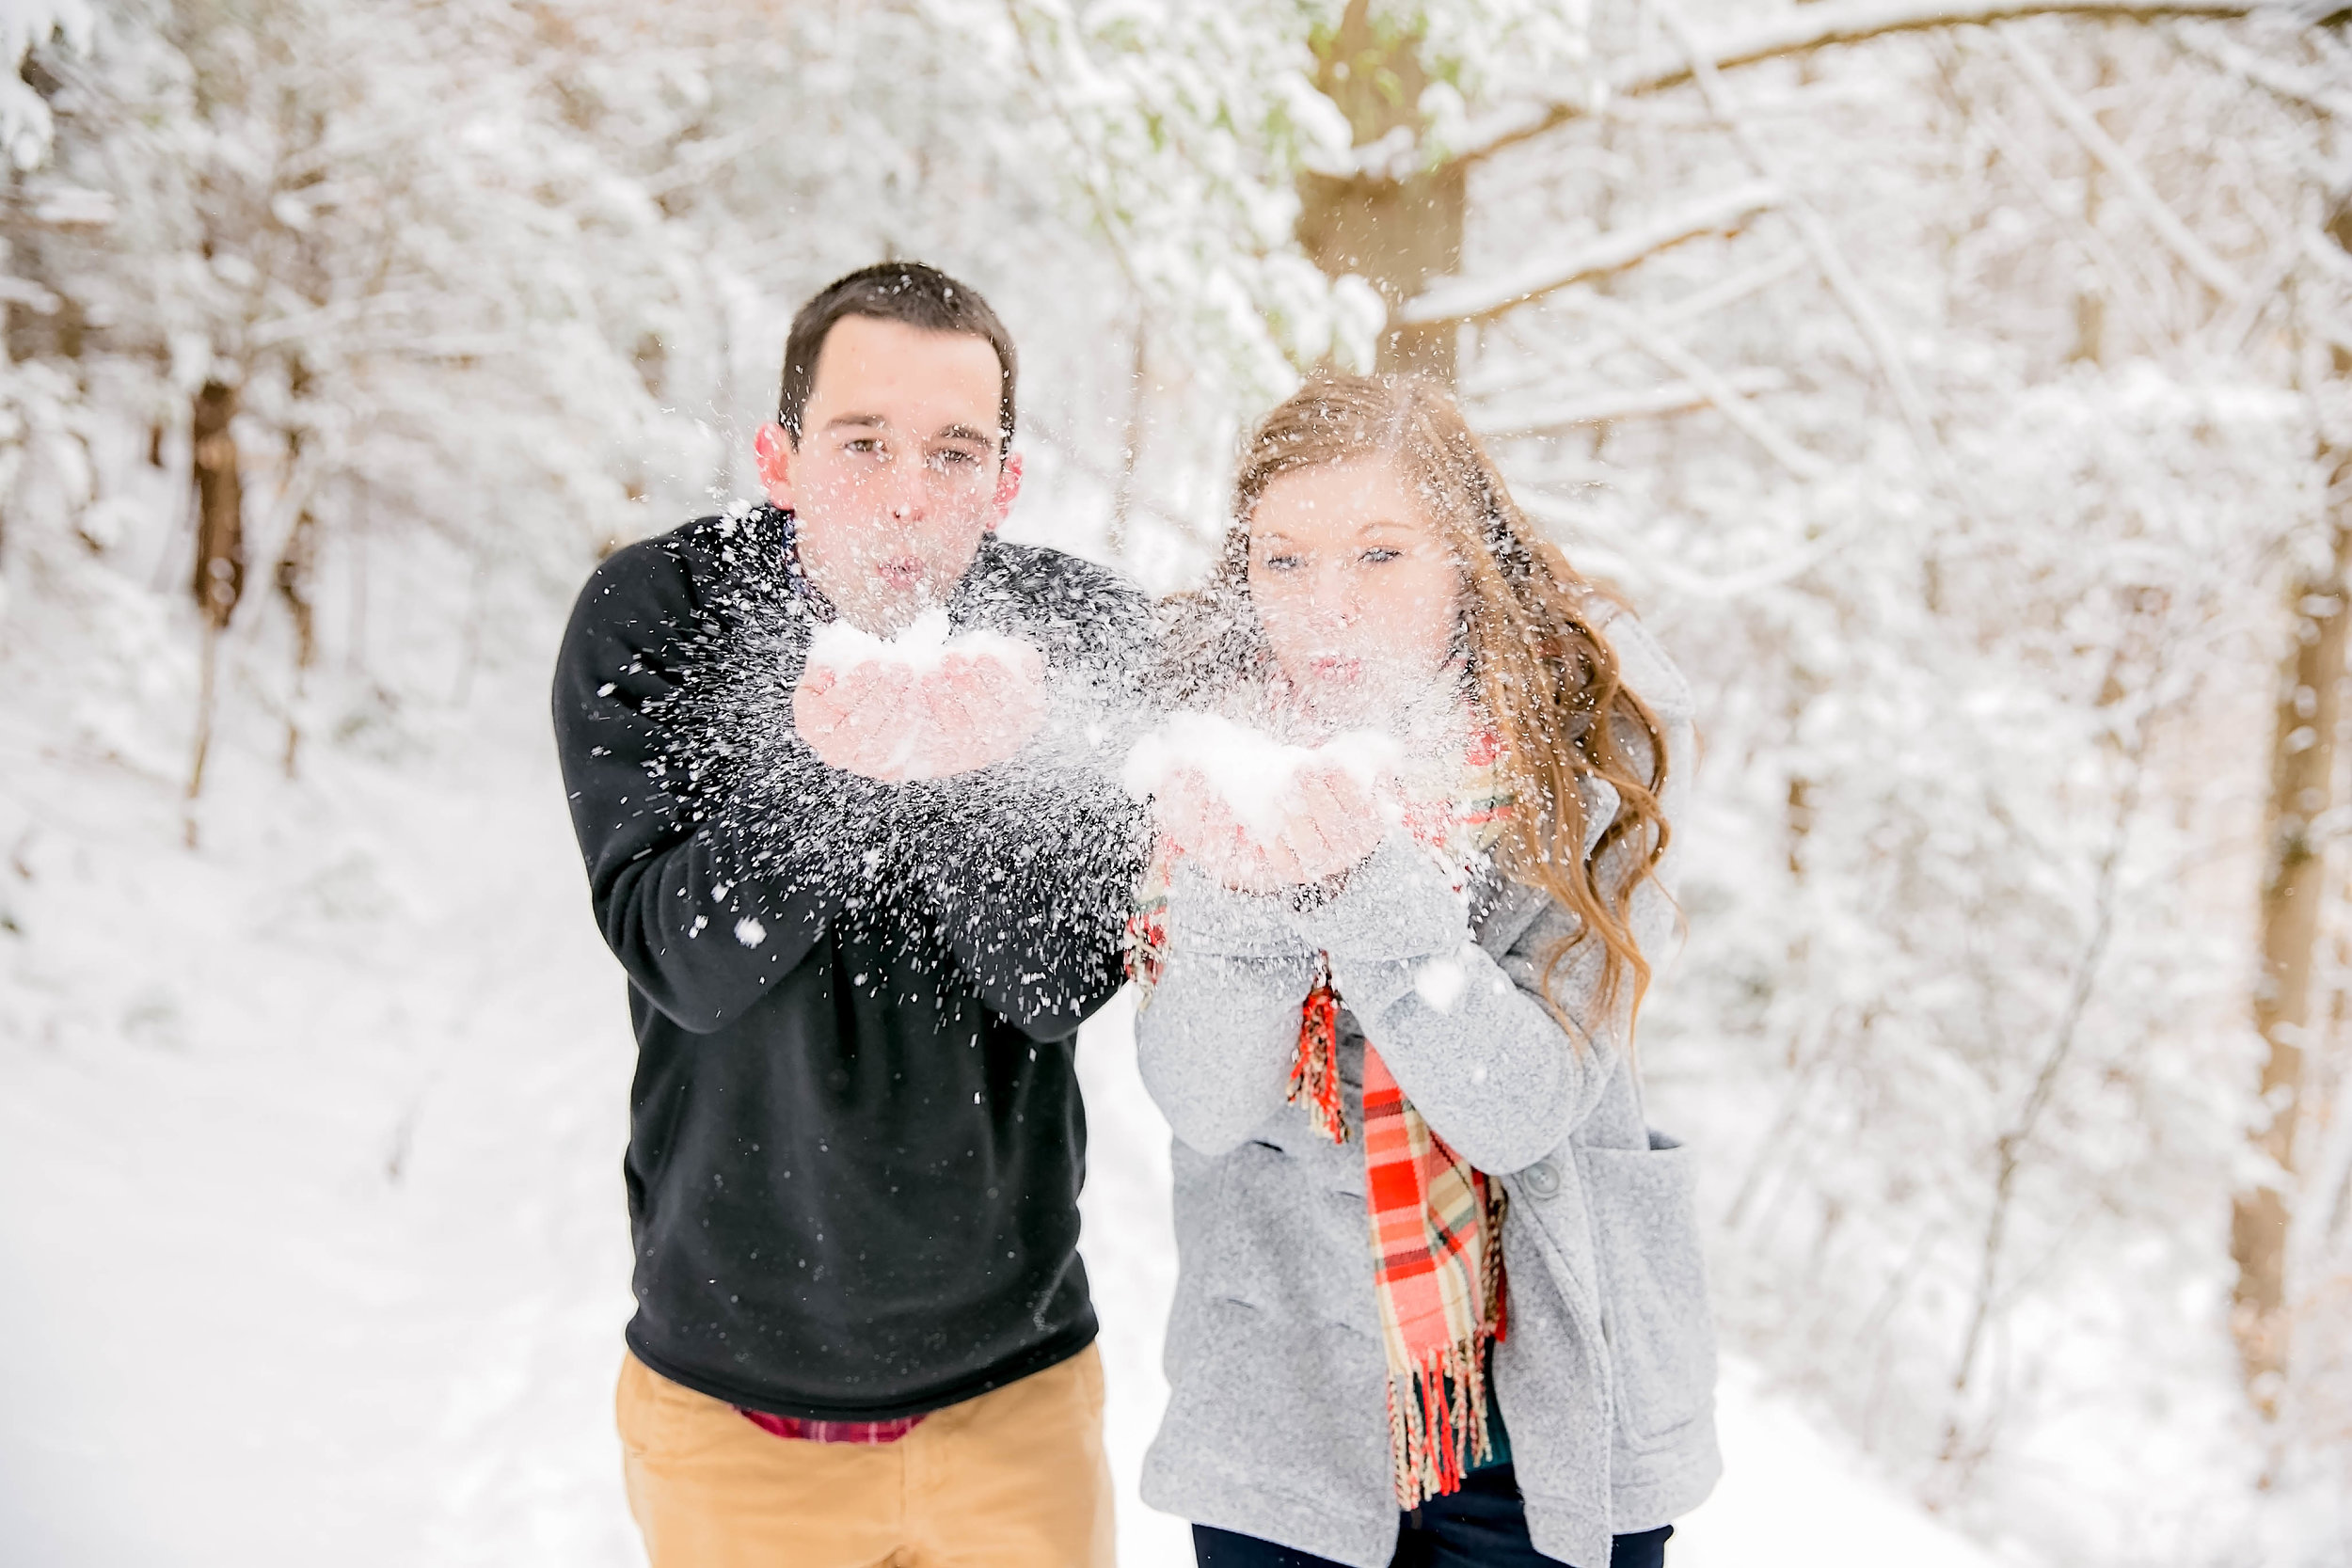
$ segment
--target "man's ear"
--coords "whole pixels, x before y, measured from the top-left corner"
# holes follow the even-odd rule
[[[794,509],[794,470],[798,457],[787,433],[780,423],[771,420],[761,425],[755,437],[755,465],[764,489],[770,500],[778,508],[788,511]]]
[[[1007,453],[1002,462],[992,500],[993,518],[989,526],[992,531],[1006,519],[1020,491],[1023,469],[1021,454],[1017,452]]]

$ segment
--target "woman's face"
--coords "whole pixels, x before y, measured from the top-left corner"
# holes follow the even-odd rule
[[[1395,704],[1421,691],[1443,668],[1453,645],[1461,591],[1459,571],[1425,505],[1392,461],[1368,458],[1295,470],[1267,484],[1249,515],[1248,590],[1274,655],[1285,673],[1322,714],[1344,723],[1378,721]]]

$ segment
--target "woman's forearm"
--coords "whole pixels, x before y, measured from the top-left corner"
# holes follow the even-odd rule
[[[1181,865],[1171,881],[1167,912],[1167,944],[1157,978],[1139,1006],[1136,1031],[1141,1076],[1178,1137],[1199,1152],[1216,1157],[1239,1145],[1284,1102],[1300,1026],[1302,1005],[1314,980],[1315,958],[1288,924],[1285,900],[1225,889]]]
[[[1328,953],[1335,987],[1406,1094],[1438,1134],[1483,1170],[1511,1172],[1542,1158],[1597,1102],[1614,1063],[1605,1050],[1571,1035],[1531,990],[1535,966],[1527,948],[1556,939],[1557,923],[1543,918],[1501,964],[1473,941],[1462,901],[1426,857],[1402,839],[1393,839],[1351,878],[1347,889],[1326,908],[1295,917],[1302,938]]]

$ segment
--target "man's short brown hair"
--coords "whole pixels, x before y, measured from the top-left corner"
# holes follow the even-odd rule
[[[1017,360],[1012,340],[996,314],[977,292],[933,267],[914,261],[891,261],[867,266],[834,281],[805,303],[795,315],[787,336],[777,419],[797,449],[819,353],[834,323],[850,315],[899,322],[923,330],[964,334],[983,339],[994,349],[1000,367],[1000,452],[1009,449],[1014,429]]]

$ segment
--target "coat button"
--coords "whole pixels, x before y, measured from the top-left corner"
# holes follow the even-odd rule
[[[1548,1199],[1556,1194],[1560,1185],[1559,1170],[1551,1159],[1546,1158],[1527,1167],[1519,1173],[1521,1183],[1532,1196],[1539,1199]]]

